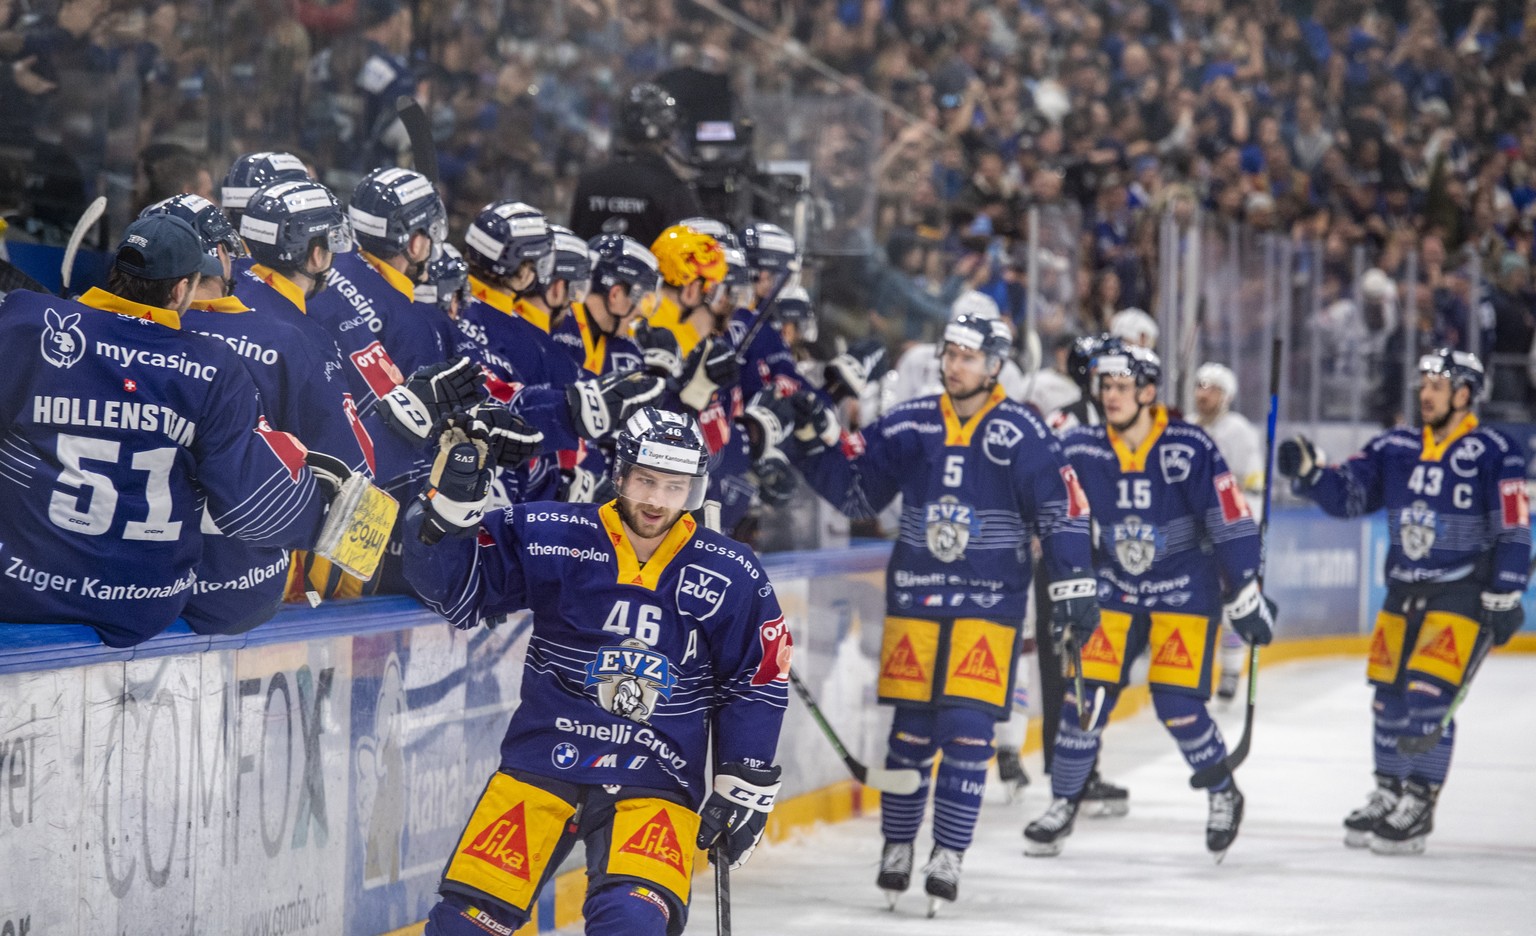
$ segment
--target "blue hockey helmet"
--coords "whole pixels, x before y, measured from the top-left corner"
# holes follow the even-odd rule
[[[234,161],[221,184],[220,197],[222,207],[236,226],[251,197],[261,188],[278,182],[307,180],[311,177],[305,165],[297,156],[284,152],[263,151],[242,155]]]
[[[793,236],[781,227],[768,222],[752,221],[741,229],[740,239],[749,269],[754,273],[765,271],[777,273],[793,273],[800,269],[800,253]]]
[[[362,179],[354,190],[348,212],[359,246],[378,257],[387,258],[404,253],[411,236],[419,231],[426,234],[434,246],[443,243],[447,232],[447,215],[442,200],[429,180],[423,174],[408,169],[392,167],[374,170]]]
[[[770,312],[776,325],[795,324],[803,341],[814,342],[817,336],[817,320],[810,296],[805,288],[797,284],[784,288],[771,307]]]
[[[562,226],[552,225],[553,243],[553,262],[547,276],[540,276],[539,283],[540,289],[547,289],[558,281],[567,281],[571,301],[582,301],[590,289],[592,262],[587,243],[569,229]]]
[[[211,255],[216,255],[218,246],[223,246],[232,259],[247,256],[246,246],[227,216],[219,207],[201,196],[184,192],[146,207],[140,214],[141,218],[157,214],[169,214],[187,221],[197,232],[202,242],[204,250]]]
[[[1122,346],[1120,340],[1107,334],[1102,334],[1097,336],[1081,336],[1073,339],[1067,360],[1067,373],[1084,393],[1088,392],[1092,379],[1092,359],[1112,341],[1117,348]]]
[[[281,270],[293,270],[303,263],[312,243],[319,239],[335,254],[350,251],[354,245],[352,227],[345,212],[331,191],[320,183],[306,180],[275,183],[258,190],[248,203],[240,224],[240,231],[255,261]]]
[[[953,344],[959,347],[982,351],[988,358],[1005,359],[1012,349],[1012,336],[1006,324],[998,319],[962,313],[951,318],[945,328],[940,345],[941,356],[946,345]]]
[[[1107,376],[1127,376],[1134,377],[1137,388],[1160,384],[1162,373],[1160,357],[1151,349],[1117,340],[1113,342],[1106,342],[1094,356],[1091,365],[1091,376],[1098,379]]]
[[[630,287],[632,299],[637,303],[644,301],[645,296],[656,292],[659,288],[661,280],[657,258],[647,248],[629,236],[614,234],[600,234],[587,243],[591,265],[590,282],[593,289],[605,293],[615,285],[626,285]]]
[[[466,258],[472,265],[482,266],[492,275],[502,278],[513,277],[525,262],[532,262],[538,280],[547,276],[553,264],[553,234],[545,216],[533,206],[513,200],[500,200],[485,206],[477,215],[465,234]]]
[[[438,245],[427,265],[425,282],[435,287],[437,304],[446,311],[451,308],[453,299],[456,294],[462,303],[468,301],[468,266],[459,251],[450,244],[445,242]]]
[[[1418,369],[1420,374],[1443,376],[1449,379],[1453,388],[1463,386],[1469,387],[1470,401],[1475,402],[1481,398],[1485,383],[1485,369],[1478,357],[1472,353],[1442,347],[1420,358]]]
[[[702,506],[707,490],[710,453],[696,422],[691,416],[647,406],[635,412],[616,435],[612,479],[621,496],[656,507],[694,511]],[[624,483],[630,472],[636,466],[686,479],[686,483],[655,485],[639,491]]]

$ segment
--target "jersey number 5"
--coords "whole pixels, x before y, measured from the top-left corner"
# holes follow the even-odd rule
[[[83,461],[95,461],[118,464],[121,447],[117,441],[65,434],[57,436],[57,456],[62,468],[58,478],[59,489],[53,492],[49,506],[49,521],[63,529],[92,536],[106,534],[112,526],[119,495],[112,478],[84,467]],[[129,520],[125,523],[122,539],[145,541],[169,541],[179,538],[182,521],[171,521],[172,501],[169,480],[177,451],[173,446],[136,452],[131,461],[132,470],[147,472],[145,496],[149,508],[144,521]]]
[[[943,473],[942,482],[945,487],[954,488],[961,487],[963,479],[964,455],[952,454],[946,457]]]

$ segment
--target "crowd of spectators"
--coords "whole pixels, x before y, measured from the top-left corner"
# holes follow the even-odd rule
[[[1108,315],[1127,306],[1157,311],[1159,226],[1166,207],[1184,222],[1198,211],[1210,229],[1274,235],[1310,246],[1324,286],[1305,313],[1326,325],[1347,300],[1362,321],[1359,248],[1402,303],[1409,269],[1417,269],[1419,308],[1397,316],[1419,341],[1525,356],[1536,332],[1531,266],[1536,200],[1536,0],[1236,0],[709,0],[451,0],[407,6],[404,0],[61,0],[0,0],[0,208],[21,235],[57,240],[88,196],[114,185],[144,201],[155,184],[196,185],[238,152],[281,147],[305,154],[337,183],[404,148],[384,132],[377,114],[385,95],[404,88],[430,104],[451,215],[459,222],[493,197],[519,197],[560,218],[568,209],[575,175],[607,152],[613,102],[628,84],[680,64],[729,73],[742,100],[868,95],[888,102],[877,157],[836,184],[873,191],[866,256],[855,275],[829,278],[829,296],[896,338],[920,338],[964,286],[980,288],[1045,335],[1102,330]],[[411,64],[404,76],[380,76],[368,63],[381,50]],[[722,14],[720,6],[761,26],[756,38]],[[176,181],[155,180],[154,143]],[[1033,262],[1025,218],[1040,208]],[[836,81],[797,54],[804,51],[844,75]]]

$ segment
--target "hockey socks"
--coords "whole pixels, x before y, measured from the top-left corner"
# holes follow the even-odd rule
[[[960,734],[947,740],[943,746],[944,755],[938,768],[934,794],[934,840],[937,845],[960,852],[965,851],[971,844],[986,782],[987,768],[993,754],[990,717],[983,713],[961,710],[974,717],[975,724],[967,726],[971,731],[982,730],[986,734]]]
[[[1405,699],[1406,709],[1406,734],[1413,736],[1428,735],[1438,729],[1457,690],[1437,680],[1430,680],[1414,673],[1409,682]],[[1417,781],[1426,786],[1438,788],[1447,778],[1453,751],[1456,725],[1454,719],[1446,726],[1435,746],[1426,752],[1406,757],[1406,773],[1409,781]]]
[[[881,792],[881,825],[883,837],[890,842],[912,842],[916,837],[926,810],[935,751],[932,713],[898,710],[892,726],[885,765],[889,769],[917,769],[922,781],[914,793],[903,795]]]
[[[1152,698],[1157,715],[1177,743],[1187,763],[1196,772],[1219,762],[1226,756],[1227,750],[1219,728],[1210,717],[1204,702],[1196,697],[1168,692],[1160,692],[1154,686]],[[1230,775],[1210,787],[1211,791],[1223,791],[1231,784]]]
[[[1373,702],[1373,757],[1375,772],[1378,776],[1402,779],[1408,774],[1408,759],[1397,750],[1397,740],[1408,728],[1407,702],[1402,693],[1378,687]]]
[[[1080,727],[1076,700],[1070,694],[1063,703],[1053,751],[1051,781],[1053,798],[1070,800],[1076,803],[1097,761],[1102,730],[1118,699],[1119,688],[1090,683],[1085,690],[1091,693],[1104,689],[1103,699],[1096,699],[1093,724],[1086,731]]]

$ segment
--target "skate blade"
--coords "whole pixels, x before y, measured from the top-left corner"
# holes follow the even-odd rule
[[[1381,855],[1416,855],[1421,854],[1425,851],[1426,845],[1425,837],[1421,836],[1401,842],[1386,840],[1373,835],[1369,843],[1369,847],[1373,853]]]
[[[1079,815],[1083,815],[1089,818],[1119,818],[1127,815],[1129,811],[1128,800],[1084,800],[1080,806]]]
[[[1369,831],[1348,829],[1344,838],[1344,843],[1346,847],[1358,849],[1370,848],[1372,835]]]
[[[888,911],[894,912],[896,908],[899,899],[904,891],[888,890],[883,891],[887,906]]]
[[[1211,852],[1214,862],[1218,865],[1222,864],[1225,856],[1229,848],[1218,851]]]
[[[1063,842],[1044,843],[1027,840],[1024,852],[1027,857],[1054,857],[1060,854],[1064,846]]]
[[[940,906],[948,901],[942,898],[935,896],[929,896],[926,916],[930,919],[934,918],[937,914]]]

